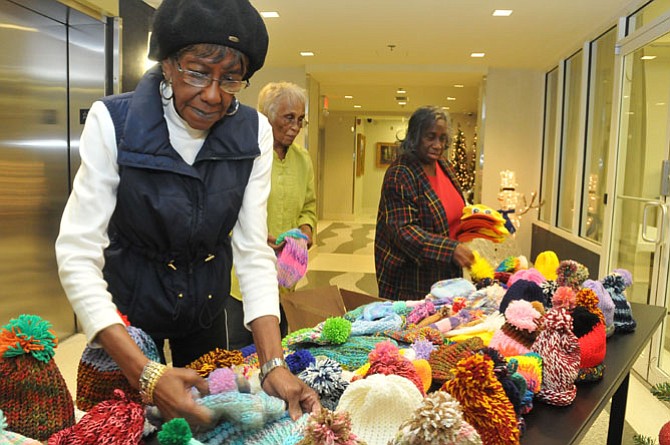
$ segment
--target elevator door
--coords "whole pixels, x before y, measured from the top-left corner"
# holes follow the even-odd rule
[[[61,214],[69,192],[70,177],[77,165],[77,142],[82,127],[79,117],[95,98],[102,97],[104,90],[104,24],[81,14],[55,1],[30,0],[22,3],[0,0],[0,63],[0,213],[0,325],[23,313],[36,314],[52,323],[56,333],[61,339],[75,331],[75,318],[58,280],[54,248]],[[74,168],[70,167],[70,155],[75,159]]]

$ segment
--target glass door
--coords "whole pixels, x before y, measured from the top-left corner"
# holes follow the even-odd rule
[[[656,27],[654,34],[646,39],[625,39],[621,47],[623,74],[620,95],[619,131],[614,196],[611,201],[613,222],[609,246],[608,272],[620,267],[629,270],[633,277],[633,285],[625,292],[629,301],[668,307],[668,230],[668,214],[670,131],[670,19],[661,33]],[[670,376],[670,324],[666,318],[664,324],[636,364],[635,369],[652,384],[668,380]]]

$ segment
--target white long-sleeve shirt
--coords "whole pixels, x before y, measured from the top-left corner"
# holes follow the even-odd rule
[[[81,164],[74,181],[73,189],[63,213],[59,235],[56,242],[56,253],[61,283],[89,342],[92,343],[99,332],[109,326],[122,323],[103,277],[104,250],[109,244],[107,228],[116,204],[116,194],[120,178],[117,162],[117,147],[113,121],[105,105],[98,100],[91,106],[79,145]],[[271,127],[266,117],[259,113],[258,143],[262,154],[255,159],[236,224],[232,232],[233,257],[243,295],[245,326],[260,316],[273,315],[279,318],[279,304],[275,254],[267,244],[267,199],[270,191],[273,156],[273,139]],[[170,100],[163,107],[172,146],[188,164],[193,163],[209,132],[192,129],[176,112]]]

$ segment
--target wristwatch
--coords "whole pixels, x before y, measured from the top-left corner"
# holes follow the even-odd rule
[[[261,366],[259,376],[261,384],[262,385],[265,379],[269,373],[273,370],[278,367],[283,367],[289,369],[287,364],[284,358],[274,358],[269,360]]]

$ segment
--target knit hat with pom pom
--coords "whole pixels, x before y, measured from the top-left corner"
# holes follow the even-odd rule
[[[116,389],[121,389],[130,400],[141,403],[141,398],[138,390],[131,387],[129,382],[116,363],[103,348],[93,348],[88,344],[82,353],[77,372],[76,405],[79,410],[87,411],[100,402],[112,399]],[[126,318],[122,317],[126,323],[126,330],[148,359],[155,361],[160,361],[160,355],[153,339],[141,329],[129,325]]]
[[[45,442],[53,433],[72,426],[75,421],[73,400],[62,374],[53,359],[58,340],[49,322],[36,315],[23,314],[4,325],[0,331],[0,405],[13,432]]]
[[[438,390],[426,396],[411,418],[402,423],[394,439],[389,441],[389,445],[412,445],[416,444],[431,445],[477,445],[482,444],[481,438],[475,429],[464,419],[460,403],[447,392]]]
[[[480,337],[472,337],[462,341],[444,344],[430,354],[429,362],[432,370],[432,378],[435,383],[441,384],[453,377],[453,369],[458,361],[478,351],[485,346]]]
[[[523,300],[515,300],[510,302],[505,313],[506,321],[500,329],[495,332],[489,343],[489,347],[496,349],[501,354],[506,357],[528,353],[539,332],[538,328],[541,318],[544,313],[544,307],[539,303],[535,301],[535,308],[533,303]]]
[[[547,306],[545,297],[539,285],[531,281],[520,279],[508,288],[500,303],[499,310],[501,313],[505,313],[510,302],[514,300],[525,300],[530,302],[535,301],[541,302],[543,306]]]
[[[575,291],[579,289],[584,281],[589,278],[589,271],[587,267],[577,261],[571,260],[565,260],[560,262],[557,271],[557,276],[556,281],[559,286],[567,286],[573,288]]]
[[[600,320],[598,316],[583,306],[578,306],[572,311],[573,325],[573,331],[578,339],[580,347],[580,367],[578,375],[576,379],[576,383],[598,381],[602,379],[605,368],[603,363],[606,353],[606,335],[604,322]]]
[[[337,407],[337,412],[348,412],[351,418],[351,429],[354,434],[369,445],[385,445],[392,439],[402,423],[409,419],[413,413],[421,404],[423,397],[415,384],[406,378],[396,375],[373,374],[363,379],[353,381],[344,392]]]
[[[598,305],[602,312],[604,317],[606,329],[607,337],[611,336],[615,332],[614,319],[615,305],[610,294],[609,294],[600,281],[588,279],[583,284],[583,288],[592,289],[598,298]]]
[[[543,329],[536,340],[531,349],[543,358],[543,379],[542,386],[537,398],[551,405],[562,406],[570,405],[575,399],[577,390],[575,384],[580,368],[580,348],[578,339],[573,332],[573,323],[571,315],[565,308],[552,308],[545,315],[543,323]]]
[[[633,332],[636,328],[637,323],[633,317],[632,309],[626,297],[625,291],[632,283],[629,272],[623,269],[619,269],[602,278],[602,284],[611,297],[615,306],[614,319],[615,333],[628,333]]]
[[[494,361],[483,354],[474,354],[459,361],[454,370],[454,378],[446,382],[441,389],[450,393],[461,404],[464,419],[476,429],[484,444],[518,444],[520,435],[514,408],[510,402],[501,383],[494,374]],[[495,418],[495,422],[490,421]]]
[[[414,383],[423,396],[425,393],[424,384],[411,361],[401,355],[397,346],[389,341],[385,341],[376,344],[374,350],[370,352],[369,356],[370,366],[366,374],[367,377],[373,374],[398,375],[406,378]]]

